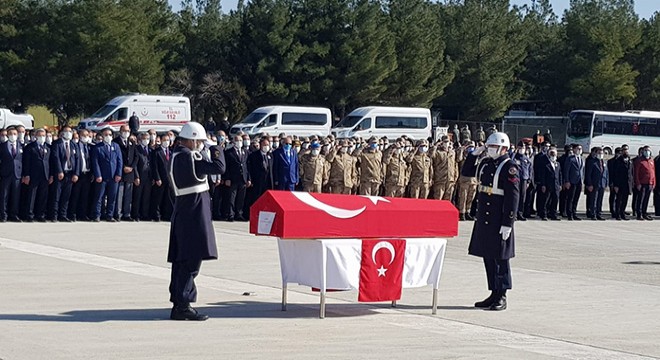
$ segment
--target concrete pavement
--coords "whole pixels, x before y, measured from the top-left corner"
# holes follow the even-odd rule
[[[204,323],[170,322],[168,296],[169,265],[165,262],[169,229],[168,223],[72,224],[0,224],[0,359],[198,359],[225,358],[444,359],[547,359],[553,358],[598,359],[627,359],[660,358],[660,222],[591,222],[551,222],[529,221],[516,223],[518,256],[512,261],[514,288],[509,295],[509,309],[498,314],[474,309],[471,304],[487,295],[485,275],[480,259],[465,255],[472,223],[461,223],[459,238],[450,239],[441,284],[438,315],[430,315],[431,288],[405,289],[398,307],[393,309],[386,304],[357,304],[357,292],[329,293],[326,320],[318,319],[318,295],[301,286],[289,285],[289,309],[280,312],[280,276],[276,240],[248,235],[246,223],[216,223],[220,260],[203,263],[197,307],[213,317]]]

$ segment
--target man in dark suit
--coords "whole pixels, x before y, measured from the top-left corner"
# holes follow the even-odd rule
[[[564,188],[567,190],[566,201],[566,213],[568,220],[581,220],[576,213],[577,206],[582,188],[584,173],[584,161],[582,157],[582,147],[576,144],[572,146],[573,154],[565,160],[565,166],[562,166],[564,184]]]
[[[538,189],[537,194],[537,212],[540,219],[545,221],[549,218],[553,220],[560,220],[557,216],[557,208],[559,193],[561,186],[561,169],[557,159],[557,152],[556,148],[550,148],[547,153],[547,156],[540,158],[534,162],[534,166],[537,172],[535,175]]]
[[[23,153],[23,147],[18,140],[18,134],[16,128],[11,127],[7,129],[7,142],[0,144],[0,177],[1,181],[0,190],[0,222],[4,222],[8,219],[13,222],[21,222],[19,215],[20,186],[21,182]]]
[[[285,190],[294,191],[299,181],[299,164],[297,152],[292,149],[292,137],[286,137],[284,140],[284,145],[273,152],[273,179],[276,190]]]
[[[65,125],[60,134],[60,138],[51,144],[51,162],[50,167],[54,179],[54,183],[52,188],[54,192],[51,212],[53,215],[52,221],[57,221],[72,222],[67,216],[70,198],[72,191],[72,186],[79,180],[80,170],[79,150],[77,145],[72,142],[73,134],[71,127]]]
[[[173,207],[173,197],[170,190],[169,171],[169,167],[171,156],[170,140],[169,135],[163,135],[161,138],[160,146],[151,152],[152,159],[151,160],[152,191],[151,214],[151,219],[157,222],[163,220],[170,221]]]
[[[122,170],[123,166],[121,152],[119,147],[116,143],[112,142],[112,132],[108,127],[102,131],[103,141],[95,146],[91,154],[92,169],[94,174],[96,186],[94,204],[95,206],[92,217],[93,221],[98,222],[102,218],[101,209],[104,196],[107,196],[107,203],[104,216],[105,220],[109,222],[116,222],[113,216],[116,203],[118,184],[121,180]]]
[[[139,131],[140,125],[140,120],[138,116],[137,116],[135,112],[133,112],[131,117],[129,118],[128,127],[130,133],[135,135]]]
[[[73,186],[67,216],[70,220],[75,221],[77,220],[88,221],[90,216],[90,204],[92,183],[94,181],[91,169],[91,147],[90,149],[91,136],[89,132],[83,129],[78,132],[78,141],[77,146],[79,151],[80,173],[78,180]],[[76,134],[74,134],[74,143],[76,139]]]
[[[628,200],[633,188],[633,165],[629,155],[629,149],[627,145],[623,145],[621,156],[619,156],[615,162],[613,180],[613,189],[616,194],[616,209],[617,213],[615,218],[618,220],[629,220],[626,216],[625,212]]]
[[[585,189],[585,193],[587,197],[587,217],[592,220],[605,220],[602,216],[602,200],[604,192],[603,181],[605,170],[603,160],[604,154],[603,149],[599,147],[592,148],[592,150],[590,155],[585,162],[585,177],[584,181]]]
[[[612,218],[615,219],[618,213],[616,210],[616,201],[617,193],[613,190],[614,184],[613,186],[613,181],[616,171],[616,162],[617,158],[621,155],[621,148],[616,148],[615,150],[614,157],[613,157],[607,161],[608,186],[610,190],[609,193],[609,207],[610,213]]]
[[[46,222],[46,204],[48,196],[48,185],[53,182],[53,178],[50,174],[50,167],[49,165],[51,153],[49,147],[45,144],[46,138],[46,131],[43,129],[38,129],[35,133],[37,140],[26,146],[24,150],[23,157],[22,182],[29,186],[27,202],[28,212],[26,217],[26,221],[31,222],[35,219],[40,222]]]
[[[122,178],[119,184],[118,203],[114,216],[117,220],[121,215],[121,221],[134,221],[130,214],[133,196],[133,189],[136,179],[139,183],[139,174],[136,170],[136,166],[138,161],[138,156],[135,143],[129,139],[131,133],[130,128],[126,125],[120,126],[120,134],[113,140],[119,147],[121,151],[123,167],[122,172]]]
[[[245,209],[244,210],[244,214],[248,215],[251,206],[263,193],[270,189],[273,189],[272,174],[272,157],[270,153],[270,141],[266,138],[262,138],[259,145],[260,151],[253,151],[248,157],[247,162],[248,170],[252,183],[251,187],[247,189]]]
[[[225,148],[226,173],[223,178],[226,189],[226,196],[223,197],[224,218],[228,221],[246,221],[249,214],[243,214],[243,208],[247,187],[251,186],[251,183],[247,166],[247,152],[242,149],[242,135],[234,135],[234,141]]]
[[[568,190],[562,186],[559,197],[559,211],[562,217],[567,217],[566,211],[567,207],[566,205],[566,201]],[[562,170],[566,167],[566,161],[569,157],[569,156],[573,155],[572,145],[567,143],[564,147],[564,153],[558,158],[558,162]]]
[[[148,133],[140,133],[138,136],[138,143],[136,146],[137,162],[135,168],[136,173],[139,174],[139,178],[137,178],[133,190],[133,196],[131,210],[131,218],[136,221],[141,220],[145,221],[150,219],[150,204],[152,184],[151,171],[151,153],[152,149],[149,146],[150,138]]]

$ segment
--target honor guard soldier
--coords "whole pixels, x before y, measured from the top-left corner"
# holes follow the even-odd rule
[[[217,259],[216,239],[212,222],[208,181],[207,175],[224,174],[225,166],[223,152],[218,149],[212,151],[210,161],[205,161],[198,150],[198,144],[206,141],[206,135],[202,125],[194,122],[187,122],[178,137],[179,141],[175,148],[170,162],[169,173],[170,182],[176,198],[171,221],[168,261],[172,263],[171,282],[169,287],[170,297],[173,307],[170,317],[173,320],[205,320],[209,317],[199,313],[189,305],[196,301],[197,293],[194,278],[198,275],[202,260]]]
[[[508,136],[500,131],[489,136],[484,146],[478,148],[468,155],[464,165],[467,171],[475,170],[479,181],[478,190],[478,204],[476,218],[469,247],[469,254],[483,258],[488,281],[488,285],[491,295],[483,301],[475,303],[475,307],[498,311],[506,309],[506,291],[511,288],[511,280],[509,259],[515,256],[514,237],[513,225],[516,217],[519,200],[519,167],[506,155],[510,145]],[[477,164],[478,156],[487,150],[486,156]]]

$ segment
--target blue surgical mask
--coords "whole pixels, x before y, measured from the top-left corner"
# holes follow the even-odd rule
[[[284,144],[283,146],[284,150],[288,151],[291,150],[292,145],[290,144]]]
[[[373,143],[369,145],[371,149],[375,149],[374,150],[378,148],[378,144],[374,143]]]

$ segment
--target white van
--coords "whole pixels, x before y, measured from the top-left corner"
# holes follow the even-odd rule
[[[33,129],[34,125],[34,119],[32,115],[28,114],[14,114],[11,110],[7,109],[0,108],[0,129],[5,129],[11,126],[17,126],[21,125],[28,129]]]
[[[187,97],[179,96],[151,95],[139,94],[120,96],[112,99],[88,118],[81,121],[78,127],[82,129],[99,130],[110,127],[113,131],[118,131],[122,125],[128,125],[128,121],[134,111],[140,120],[140,132],[154,129],[160,134],[171,130],[179,132],[183,125],[191,120],[191,112],[190,101]]]
[[[308,136],[314,135],[321,136],[326,136],[330,134],[332,117],[330,109],[315,107],[277,106],[260,107],[255,110],[240,122],[234,125],[230,130],[231,136],[241,131],[251,136],[263,133],[267,133],[272,136],[284,133],[287,135]]]
[[[412,139],[426,139],[432,136],[431,129],[432,129],[431,114],[430,109],[420,108],[390,107],[362,107],[354,110],[332,129],[332,131],[336,138],[350,138],[356,136],[367,139],[373,136],[380,138],[385,136],[389,139],[395,139],[404,135]]]

